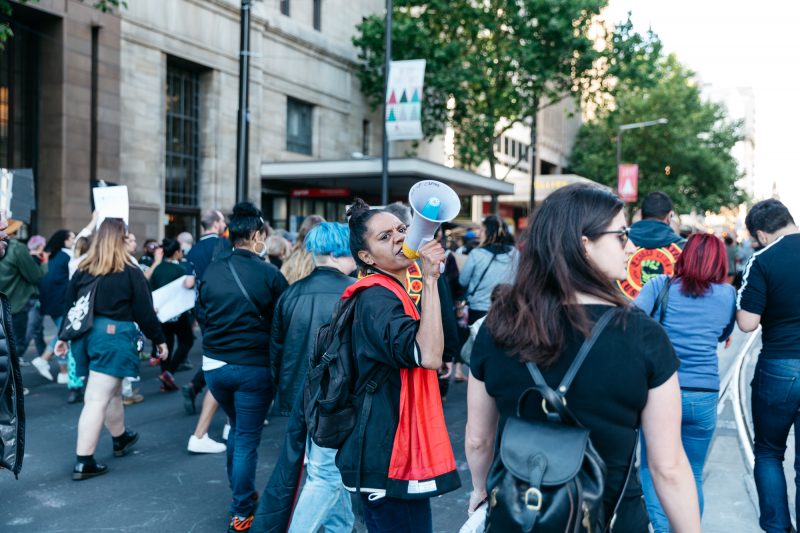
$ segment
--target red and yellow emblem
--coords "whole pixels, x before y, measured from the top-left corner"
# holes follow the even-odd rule
[[[673,243],[668,246],[654,249],[638,248],[628,260],[627,279],[618,282],[619,287],[628,298],[633,299],[638,295],[644,285],[651,279],[659,275],[673,275],[675,264],[681,252],[681,248],[677,244]]]

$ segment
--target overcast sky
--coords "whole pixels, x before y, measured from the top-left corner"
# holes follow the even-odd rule
[[[788,205],[796,220],[800,223],[800,38],[800,3],[796,0],[690,0],[611,0],[607,16],[613,22],[624,19],[630,10],[636,30],[643,32],[649,27],[659,34],[668,52],[675,52],[681,60],[715,88],[752,87],[755,93],[755,176],[760,183],[759,190],[770,190],[774,180],[782,200]]]

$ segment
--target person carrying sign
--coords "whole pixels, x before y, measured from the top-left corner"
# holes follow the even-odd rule
[[[641,207],[642,220],[633,224],[630,229],[630,239],[637,248],[628,260],[627,278],[618,282],[619,287],[628,298],[634,299],[649,280],[659,275],[672,275],[677,260],[686,241],[669,226],[674,216],[672,200],[664,192],[652,192],[643,199]]]

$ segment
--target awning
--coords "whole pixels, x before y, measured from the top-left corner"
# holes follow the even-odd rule
[[[374,158],[329,161],[279,162],[261,163],[262,186],[266,191],[285,190],[307,187],[332,188],[346,188],[352,190],[354,194],[371,195],[381,195],[381,160]],[[411,186],[420,180],[433,179],[445,183],[454,189],[459,195],[503,195],[514,194],[514,184],[479,175],[465,170],[451,168],[424,160],[414,158],[390,159],[389,166],[389,197],[406,197]]]

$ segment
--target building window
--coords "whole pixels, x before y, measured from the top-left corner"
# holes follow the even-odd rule
[[[321,9],[322,0],[313,0],[313,26],[316,31],[321,31]]]
[[[362,155],[366,156],[370,154],[371,127],[371,124],[369,120],[363,120],[362,125]]]
[[[280,13],[286,16],[290,16],[290,0],[280,0]]]
[[[170,61],[167,65],[166,114],[166,148],[165,201],[167,213],[199,209],[199,166],[200,162],[199,147],[199,76],[198,72],[187,69]]]
[[[287,102],[287,150],[293,152],[309,155],[312,155],[312,116],[313,106],[309,104],[295,99],[289,98]]]
[[[11,20],[10,24],[14,33],[13,38],[9,38],[0,52],[0,167],[9,168],[35,167],[35,149],[38,138],[37,99],[39,95],[38,64],[38,43],[35,33]]]

